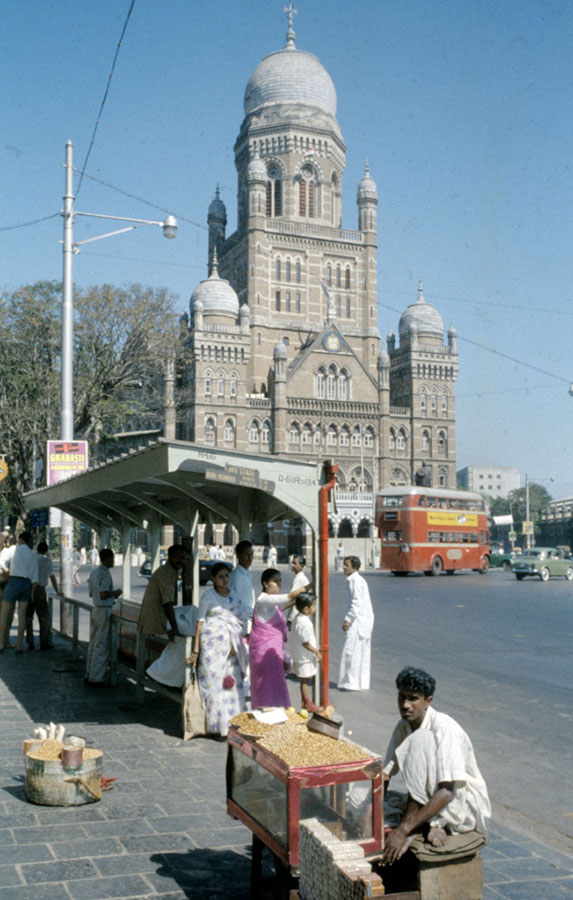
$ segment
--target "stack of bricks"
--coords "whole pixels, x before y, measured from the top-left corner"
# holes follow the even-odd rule
[[[372,872],[371,866],[364,857],[364,851],[360,844],[350,841],[342,841],[338,838],[316,818],[300,821],[299,868],[300,866],[299,897],[303,900],[366,900],[384,896],[385,891],[380,877]]]

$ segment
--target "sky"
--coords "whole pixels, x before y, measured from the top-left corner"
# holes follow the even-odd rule
[[[356,189],[367,159],[379,192],[379,327],[382,338],[397,329],[401,312],[416,299],[418,278],[423,280],[425,297],[457,331],[461,370],[457,384],[457,465],[514,465],[557,498],[573,495],[571,456],[573,434],[572,285],[573,4],[566,0],[352,0],[297,0],[296,45],[317,55],[335,82],[339,121],[348,150],[343,186],[343,227],[357,228]],[[236,183],[233,148],[243,117],[243,96],[248,79],[263,57],[285,45],[284,0],[170,0],[169,4],[150,0],[4,0],[0,162],[0,289],[9,290],[44,279],[62,279],[62,202],[66,140],[74,143],[74,164],[80,172],[89,151],[85,178],[75,180],[77,211],[160,220],[170,211],[180,219],[178,239],[166,242],[157,228],[146,227],[86,246],[73,262],[76,285],[141,283],[169,288],[178,298],[174,307],[183,313],[195,286],[206,276],[206,213],[217,183],[227,207],[229,235],[236,226]],[[88,239],[116,226],[78,217],[74,239]],[[126,19],[127,23],[101,115],[100,110]],[[50,216],[54,217],[22,228],[12,227]]]

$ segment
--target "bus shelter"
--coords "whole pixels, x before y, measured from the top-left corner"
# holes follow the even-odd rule
[[[300,516],[306,521],[312,532],[314,567],[314,581],[319,599],[318,618],[322,617],[320,578],[322,573],[326,591],[325,566],[318,566],[321,511],[325,504],[328,476],[317,463],[197,446],[189,442],[160,439],[146,449],[132,452],[117,460],[102,463],[57,485],[38,489],[27,494],[25,499],[27,510],[57,507],[89,526],[103,537],[108,529],[114,528],[122,535],[123,565],[123,598],[131,597],[131,549],[129,535],[133,527],[148,529],[152,536],[153,568],[158,567],[161,529],[166,525],[179,526],[191,544],[193,603],[199,603],[198,525],[204,523],[228,522],[235,526],[241,538],[248,538],[251,525]],[[325,621],[326,625],[329,617],[325,608]]]

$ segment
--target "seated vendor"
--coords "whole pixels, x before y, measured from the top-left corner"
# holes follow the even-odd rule
[[[393,827],[385,842],[383,861],[387,866],[400,859],[417,833],[423,833],[427,841],[435,846],[442,846],[448,834],[477,831],[485,835],[485,819],[492,815],[485,783],[477,765],[471,741],[459,724],[447,714],[436,711],[432,706],[435,680],[423,670],[407,667],[397,675],[398,707],[401,718],[392,735],[383,764],[386,781],[400,771],[408,792],[407,796],[388,792],[385,801],[384,816],[385,824]],[[393,809],[388,801],[395,800]]]

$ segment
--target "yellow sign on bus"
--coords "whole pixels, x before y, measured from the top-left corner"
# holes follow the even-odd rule
[[[461,510],[455,511],[447,511],[427,511],[427,521],[428,525],[438,525],[450,527],[456,526],[465,526],[478,527],[478,515],[475,513],[468,513]]]

